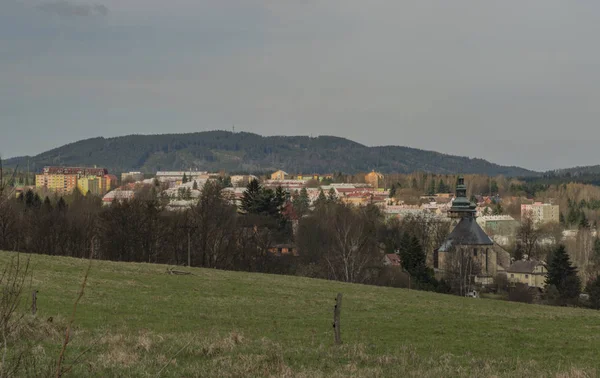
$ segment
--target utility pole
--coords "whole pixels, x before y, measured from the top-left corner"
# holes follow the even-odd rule
[[[187,228],[188,246],[188,252],[187,250],[188,256],[187,254],[188,262],[188,267],[191,267],[191,242],[190,231],[190,227]]]

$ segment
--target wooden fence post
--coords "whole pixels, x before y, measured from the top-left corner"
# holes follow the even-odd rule
[[[334,308],[334,317],[333,324],[334,330],[335,344],[339,345],[342,344],[341,335],[340,323],[340,319],[342,300],[342,293],[338,293],[336,299],[336,304]]]
[[[37,294],[38,290],[34,290],[32,293],[32,308],[31,306],[32,311],[32,315],[36,315],[37,309]]]

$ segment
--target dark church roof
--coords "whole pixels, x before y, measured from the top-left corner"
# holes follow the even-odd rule
[[[474,217],[463,217],[438,250],[442,252],[447,252],[451,249],[453,245],[493,245],[493,241],[489,237],[479,225]]]

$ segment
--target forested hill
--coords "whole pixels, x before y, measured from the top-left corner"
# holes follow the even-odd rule
[[[255,172],[282,169],[291,173],[328,173],[337,171],[353,173],[375,170],[385,173],[406,173],[416,171],[439,173],[474,173],[495,175],[520,176],[536,174],[531,171],[517,167],[500,166],[481,159],[473,159],[417,149],[397,146],[368,147],[346,139],[332,136],[309,137],[305,136],[279,136],[265,137],[250,133],[235,133],[224,131],[210,131],[186,134],[134,135],[111,138],[94,138],[76,142],[45,152],[33,157],[21,157],[9,159],[5,162],[7,166],[14,167],[18,164],[22,168],[26,167],[28,158],[32,169],[39,170],[45,165],[90,166],[96,165],[108,168],[112,172],[137,170],[149,173],[159,170],[193,169],[213,171],[224,170],[230,172]]]

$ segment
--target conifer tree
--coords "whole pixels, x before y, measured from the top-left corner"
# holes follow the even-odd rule
[[[498,194],[499,190],[497,182],[495,180],[491,180],[490,187],[490,195],[493,195]]]
[[[547,286],[554,285],[560,294],[561,304],[565,304],[569,301],[577,298],[581,290],[581,282],[577,274],[577,269],[572,265],[569,257],[564,245],[561,244],[556,247],[552,254],[548,268],[548,275],[546,281]]]
[[[446,193],[450,190],[449,189],[444,182],[443,179],[440,178],[440,179],[437,190],[439,194],[440,193]]]
[[[327,198],[322,189],[321,189],[318,197],[316,201],[315,202],[315,207],[319,207],[325,205],[327,202]]]
[[[60,212],[65,211],[67,207],[67,205],[63,197],[61,196],[58,201],[57,203],[57,207]]]
[[[426,263],[426,257],[422,247],[416,236],[410,234],[406,232],[402,235],[400,242],[399,255],[402,263],[402,267],[415,279],[420,283],[424,284],[429,283],[431,277],[430,276]]]
[[[389,198],[394,198],[397,192],[396,186],[397,185],[393,184],[392,185],[389,192]]]
[[[194,180],[193,184],[193,188],[194,190],[198,190],[198,185],[196,180]]]
[[[337,194],[334,188],[330,188],[328,192],[327,200],[332,203],[337,201],[338,199]]]
[[[309,209],[310,203],[309,197],[306,188],[302,188],[300,192],[296,192],[296,193],[293,199],[292,204],[297,215],[300,217],[308,213]]]
[[[432,178],[427,192],[428,195],[432,195],[436,194],[436,185],[435,180],[436,179]]]
[[[252,213],[256,214],[260,212],[261,199],[262,189],[257,179],[252,179],[248,184],[243,194],[241,202],[241,208],[244,212],[248,213]]]
[[[52,211],[53,208],[50,200],[48,196],[46,196],[43,202],[43,209],[48,212]]]
[[[187,183],[188,181],[188,179],[186,174],[185,172],[182,179],[182,183]]]

